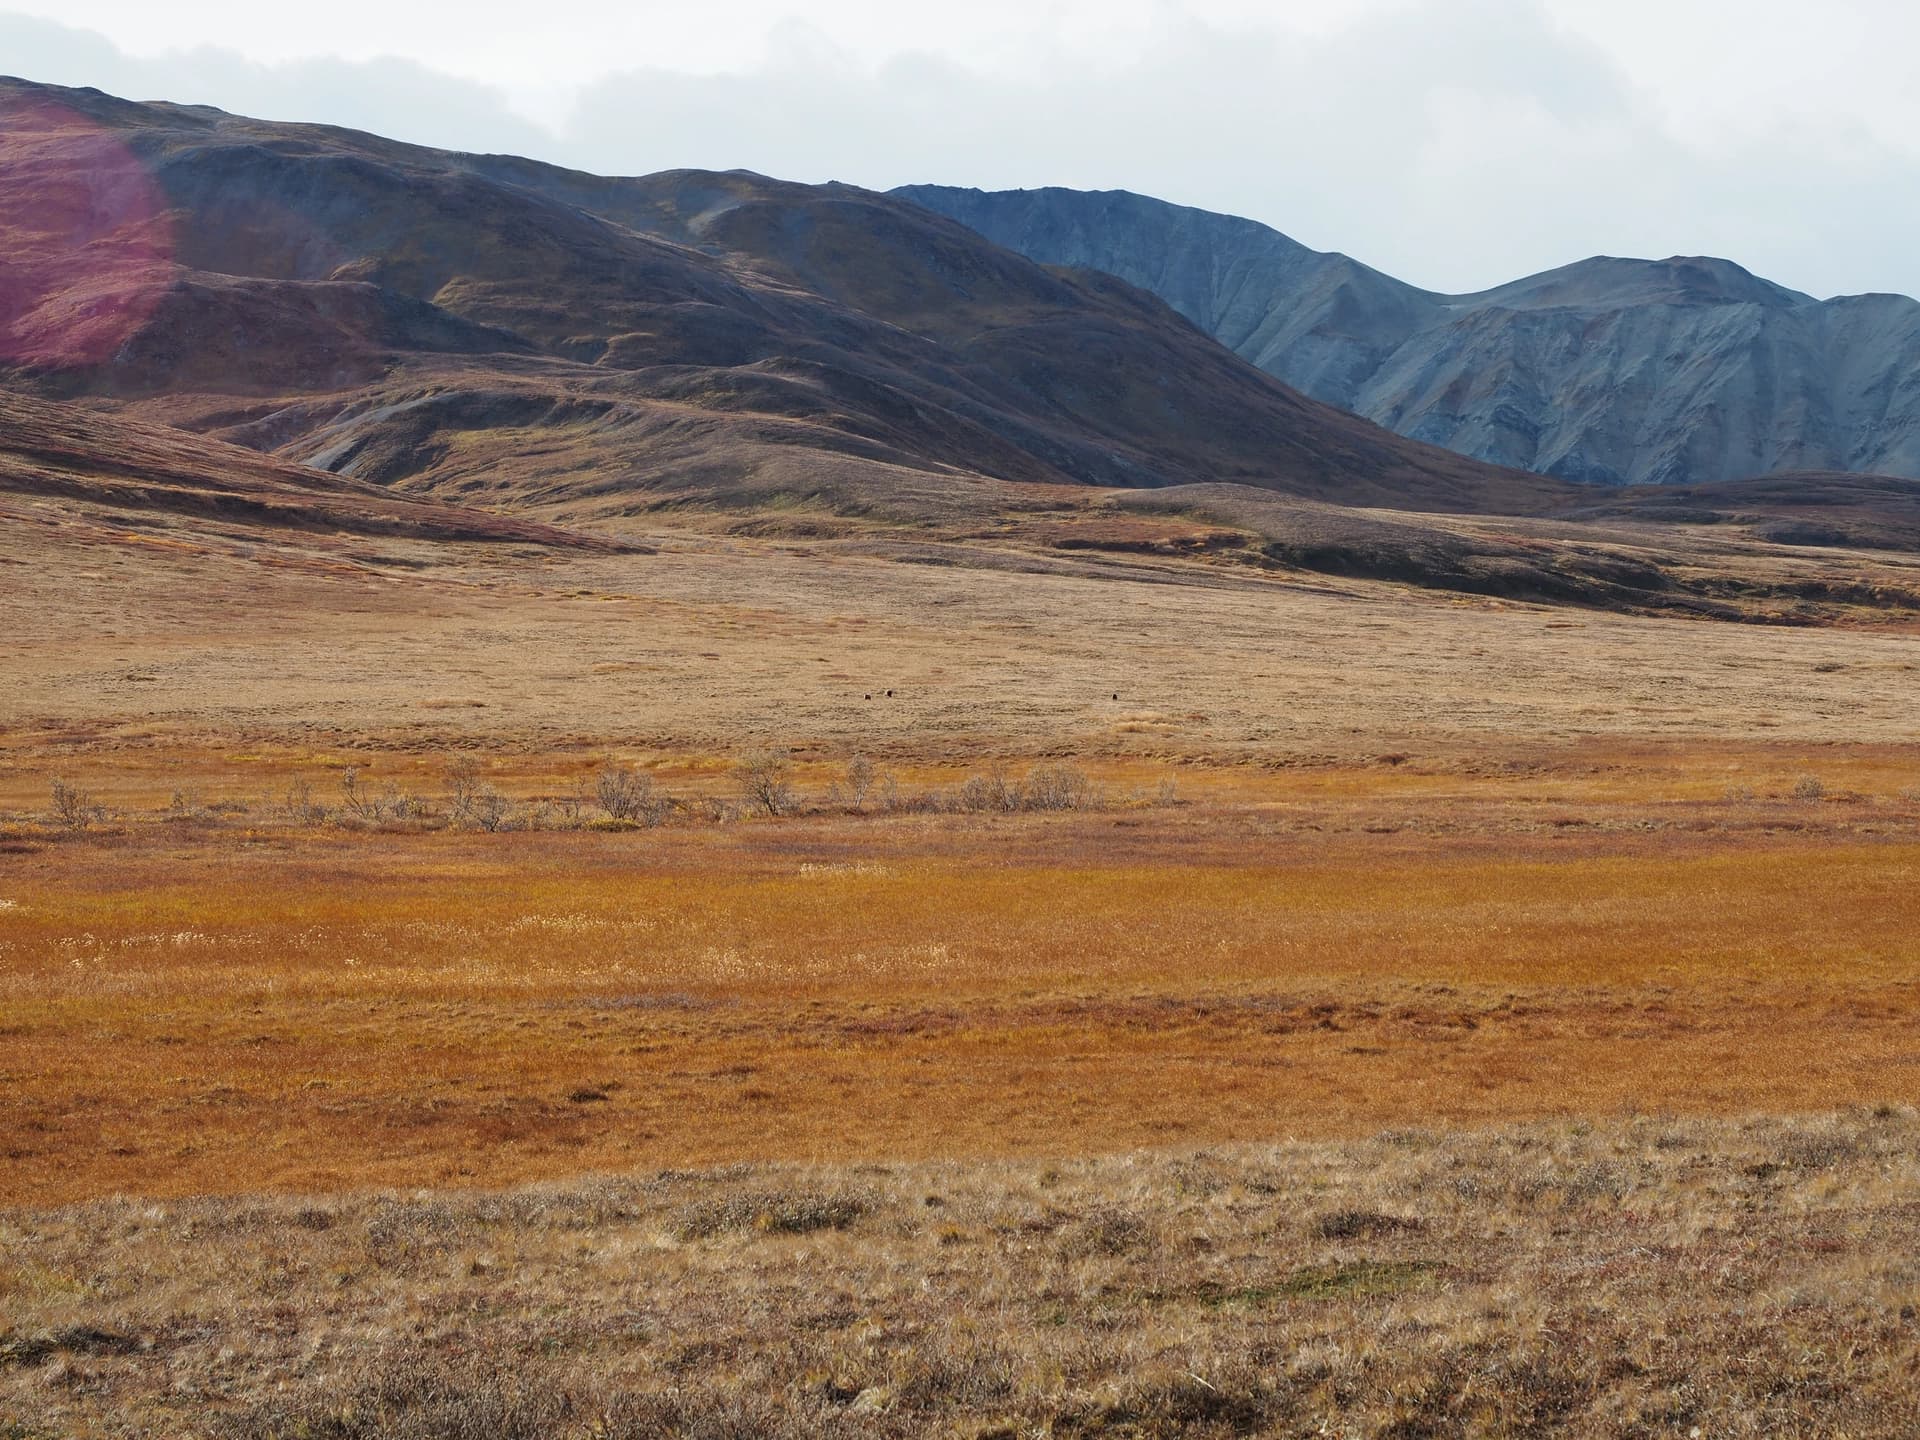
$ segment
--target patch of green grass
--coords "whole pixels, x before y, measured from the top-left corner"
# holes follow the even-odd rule
[[[1212,1291],[1201,1296],[1207,1307],[1261,1306],[1287,1300],[1364,1299],[1401,1293],[1427,1285],[1442,1268],[1436,1263],[1421,1261],[1362,1261],[1335,1265],[1313,1266],[1299,1269],[1273,1283]]]

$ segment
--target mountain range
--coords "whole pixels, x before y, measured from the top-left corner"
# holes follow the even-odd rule
[[[1208,339],[1153,295],[1097,272],[1048,269],[914,203],[844,186],[801,186],[744,173],[674,172],[608,180],[519,159],[433,151],[332,128],[259,122],[201,107],[148,103],[0,81],[0,381],[52,400],[102,405],[386,487],[572,521],[676,504],[813,506],[910,518],[979,504],[983,485],[1140,487],[1222,480],[1323,499],[1474,512],[1555,504],[1554,484],[1420,444],[1302,395]]]
[[[1841,474],[1819,453],[1771,477],[1603,490],[1531,469],[1536,453],[1483,458],[1410,437],[1287,383],[1206,331],[1214,329],[1262,362],[1299,358],[1304,388],[1334,397],[1439,300],[1249,225],[1126,197],[1005,196],[796,184],[736,170],[608,179],[523,159],[425,149],[348,131],[0,79],[0,491],[14,516],[62,506],[109,530],[263,531],[643,553],[664,523],[920,562],[1101,574],[1114,565],[1169,565],[1182,581],[1305,571],[1526,599],[1815,624],[1830,608],[1920,605],[1863,551],[1920,550],[1920,485],[1893,476]],[[1698,274],[1623,264],[1619,274],[1548,277],[1511,288],[1498,312],[1560,325],[1601,290],[1661,314],[1799,310],[1803,300],[1726,266]],[[1463,396],[1513,373],[1491,361],[1450,383]],[[1283,277],[1315,307],[1284,316],[1272,298]],[[1748,298],[1708,304],[1702,287]]]
[[[1045,264],[1097,269],[1151,291],[1239,355],[1316,399],[1368,417],[1398,433],[1493,463],[1598,485],[1700,483],[1785,472],[1861,472],[1920,478],[1920,302],[1894,294],[1821,300],[1763,280],[1728,260],[1693,257],[1651,261],[1598,257],[1475,294],[1445,295],[1411,286],[1342,254],[1315,251],[1264,225],[1130,194],[1052,189],[995,192],[915,185],[896,192]]]

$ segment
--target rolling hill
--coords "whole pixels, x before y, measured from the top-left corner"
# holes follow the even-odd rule
[[[603,539],[513,517],[393,492],[374,484],[302,466],[175,428],[0,389],[0,495],[22,501],[53,501],[125,524],[216,526],[227,532],[383,536],[423,540],[538,545],[591,553],[621,548]]]
[[[331,128],[261,123],[199,107],[145,104],[11,81],[0,83],[0,222],[9,255],[0,340],[6,383],[54,398],[90,400],[389,487],[574,520],[669,505],[807,505],[908,517],[978,506],[983,486],[1021,483],[1141,487],[1223,480],[1324,499],[1455,511],[1558,504],[1555,485],[1415,443],[1301,395],[1211,341],[1154,296],[1105,276],[1044,268],[912,203],[842,186],[795,186],[753,175],[682,172],[613,181],[515,159],[442,153]]]

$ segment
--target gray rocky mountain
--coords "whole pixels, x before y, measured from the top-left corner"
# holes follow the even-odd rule
[[[1871,295],[1822,300],[1770,283],[1723,259],[1677,257],[1661,261],[1594,258],[1477,294],[1444,295],[1415,288],[1341,254],[1317,252],[1262,224],[1122,193],[1054,189],[996,192],[914,185],[896,191],[1042,263],[1102,270],[1152,292],[1246,359],[1307,393],[1412,437],[1481,459],[1596,484],[1700,483],[1782,472],[1845,471],[1920,477],[1920,303],[1899,295]]]

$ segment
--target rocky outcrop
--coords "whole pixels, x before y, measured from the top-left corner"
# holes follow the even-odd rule
[[[1695,484],[1786,471],[1870,472],[1920,478],[1920,302],[1888,294],[1820,300],[1765,281],[1727,260],[1678,257],[1662,261],[1596,258],[1474,295],[1443,295],[1411,287],[1343,255],[1316,252],[1263,225],[1127,194],[1047,190],[996,192],[915,185],[896,192],[1046,264],[1095,268],[1148,289],[1248,360],[1313,397],[1358,413],[1400,433],[1480,459],[1592,484]]]

